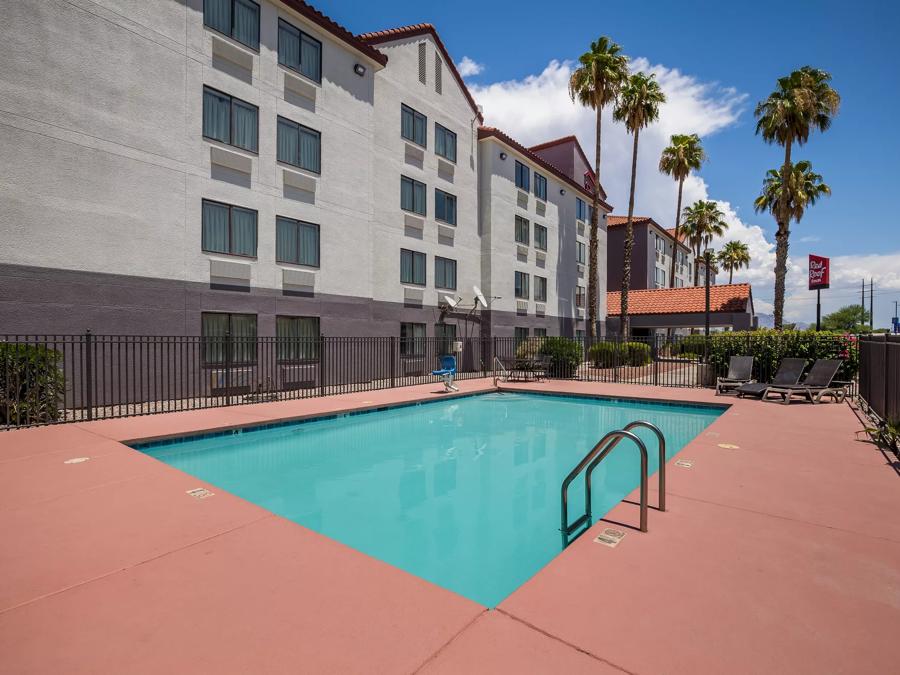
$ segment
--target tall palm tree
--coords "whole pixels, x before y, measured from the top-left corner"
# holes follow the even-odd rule
[[[693,251],[695,260],[694,269],[694,286],[699,286],[699,268],[701,261],[701,249],[707,247],[714,237],[722,237],[725,231],[729,227],[724,215],[715,201],[699,200],[685,208],[683,213],[684,221],[684,228],[689,243]]]
[[[669,287],[675,287],[675,262],[680,232],[680,217],[682,209],[682,195],[684,182],[692,170],[699,170],[701,165],[706,159],[706,155],[700,143],[700,139],[697,134],[685,135],[671,135],[670,145],[663,150],[659,164],[659,171],[673,177],[678,183],[678,191],[674,235],[675,243],[671,262]]]
[[[613,112],[614,119],[625,123],[627,130],[633,134],[633,150],[629,202],[625,239],[621,296],[621,315],[620,324],[622,335],[626,338],[630,333],[630,322],[628,318],[628,294],[630,285],[631,263],[634,240],[633,233],[633,218],[639,138],[640,130],[658,119],[659,113],[659,106],[665,102],[666,98],[654,75],[638,72],[631,75],[622,86]]]
[[[785,151],[781,172],[781,183],[787,187],[775,208],[770,208],[777,222],[774,312],[774,326],[777,330],[782,328],[785,285],[789,239],[790,213],[792,200],[788,175],[791,169],[791,154],[793,142],[803,146],[813,129],[823,132],[829,128],[840,106],[840,95],[830,86],[831,74],[807,65],[785,77],[779,78],[775,91],[756,106],[755,115],[758,119],[756,133],[761,135],[766,142],[783,146]]]
[[[626,56],[620,53],[622,48],[605,36],[591,43],[590,49],[579,57],[579,65],[571,75],[569,83],[569,93],[572,100],[594,109],[596,113],[595,163],[594,168],[595,181],[590,226],[589,257],[588,309],[589,335],[591,339],[596,338],[596,315],[598,303],[598,270],[599,218],[602,108],[614,101],[622,84],[628,76]]]
[[[729,284],[733,283],[733,272],[749,266],[751,258],[747,244],[739,241],[728,241],[718,253],[718,260],[721,264],[723,268],[729,272]]]

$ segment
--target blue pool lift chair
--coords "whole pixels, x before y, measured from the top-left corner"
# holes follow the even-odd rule
[[[457,369],[456,357],[452,355],[445,355],[440,357],[440,369],[432,371],[432,375],[441,376],[446,391],[458,391],[458,387],[453,384]]]

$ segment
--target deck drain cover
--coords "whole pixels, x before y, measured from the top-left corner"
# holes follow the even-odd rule
[[[91,457],[74,457],[76,458],[71,458],[64,461],[64,464],[79,464],[88,461]]]
[[[693,460],[680,459],[675,461],[675,465],[685,468],[692,468],[693,464]]]
[[[626,533],[620,530],[609,528],[607,528],[593,540],[595,543],[599,543],[609,547],[614,548],[624,537]]]
[[[734,444],[726,443],[720,443],[719,442],[718,447],[726,449],[739,449],[740,446]]]
[[[186,491],[187,494],[196,498],[197,499],[204,499],[210,497],[214,495],[214,493],[205,488],[197,488]]]

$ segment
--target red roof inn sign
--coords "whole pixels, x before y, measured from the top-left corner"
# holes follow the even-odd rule
[[[829,288],[829,258],[819,256],[810,254],[808,267],[809,271],[809,290],[825,289]]]

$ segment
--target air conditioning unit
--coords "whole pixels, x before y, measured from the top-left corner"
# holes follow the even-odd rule
[[[293,365],[281,366],[280,371],[280,383],[283,388],[288,389],[313,388],[316,384],[318,368],[318,364],[305,364],[301,365]]]
[[[230,374],[227,374],[225,368],[216,368],[209,371],[210,383],[210,389],[212,393],[224,393],[230,381],[230,387],[231,393],[240,393],[252,390],[253,374],[253,369],[249,367],[235,367],[230,369]]]
[[[517,300],[516,303],[517,312],[522,313],[527,313],[529,304],[527,300]]]

